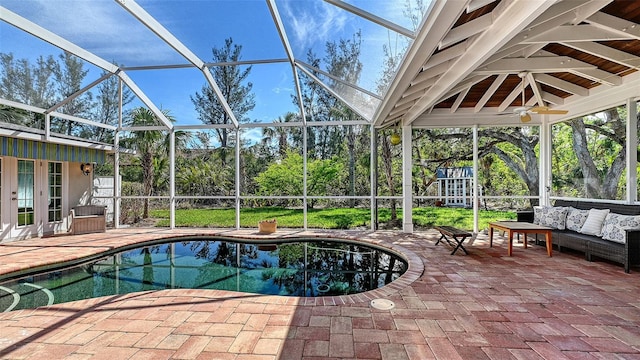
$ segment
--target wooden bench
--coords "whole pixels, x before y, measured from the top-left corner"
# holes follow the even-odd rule
[[[77,206],[71,209],[70,215],[71,225],[70,229],[73,234],[81,234],[101,232],[106,232],[106,207],[101,205],[83,205],[81,206]]]
[[[469,232],[450,226],[434,226],[434,229],[440,232],[441,236],[439,240],[436,243],[437,246],[443,238],[450,245],[455,247],[451,254],[454,255],[457,250],[461,249],[468,255],[468,251],[464,248],[463,243],[466,238],[473,235]],[[453,244],[448,237],[450,237],[457,243]]]

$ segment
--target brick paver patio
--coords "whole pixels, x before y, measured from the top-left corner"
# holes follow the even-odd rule
[[[389,246],[393,244],[412,251],[413,273],[398,284],[392,284],[374,292],[348,297],[305,299],[208,290],[164,290],[105,297],[56,305],[46,308],[0,313],[0,358],[7,359],[342,359],[349,358],[372,359],[640,359],[640,268],[625,275],[622,266],[599,261],[587,263],[582,255],[555,252],[549,259],[543,246],[532,246],[526,249],[515,243],[513,257],[508,257],[504,238],[498,237],[490,249],[485,235],[479,235],[467,248],[471,254],[450,256],[451,246],[435,244],[440,235],[434,231],[409,235],[389,232],[312,232],[278,231],[277,236],[324,236],[356,238]],[[214,234],[232,237],[257,237],[252,230],[119,229],[100,234],[57,237],[0,243],[0,275],[62,259],[76,259],[120,246],[152,239],[190,234]],[[388,298],[396,304],[393,310],[375,310],[368,304],[372,297]]]

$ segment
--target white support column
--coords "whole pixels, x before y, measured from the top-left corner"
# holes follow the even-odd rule
[[[551,126],[548,121],[548,116],[545,114],[542,118],[542,123],[540,126],[540,138],[539,147],[540,151],[539,160],[539,187],[540,205],[550,205],[550,199],[549,199],[552,180],[551,163],[551,149],[552,145],[551,138]]]
[[[478,153],[478,126],[477,124],[473,126],[473,176],[472,196],[473,206],[473,232],[477,234],[479,231],[478,220],[479,222],[479,201],[478,190],[479,186],[478,175],[478,160],[479,162]]]
[[[240,184],[240,158],[241,154],[240,139],[241,135],[239,126],[235,129],[236,133],[235,156],[235,228],[240,230],[240,215],[241,201],[240,197],[241,193]]]
[[[412,210],[413,205],[412,182],[412,128],[410,125],[402,126],[402,183],[403,205],[403,232],[408,233],[413,233]]]
[[[370,127],[370,196],[371,230],[373,231],[377,230],[376,222],[377,220],[377,177],[378,173],[377,150],[377,137],[378,135],[377,130],[372,124]]]
[[[170,186],[170,229],[175,229],[175,210],[176,206],[175,201],[175,129],[173,128],[169,130],[170,142],[169,154]]]
[[[308,153],[307,149],[308,137],[307,127],[306,122],[303,128],[303,229],[306,230],[308,229],[308,223],[307,214],[308,216],[307,207],[307,194],[308,196],[307,187],[307,166],[308,160],[307,162]]]
[[[638,121],[637,116],[637,102],[632,98],[627,100],[627,117],[626,121],[627,125],[626,130],[627,135],[626,140],[626,167],[627,171],[626,196],[626,200],[629,204],[639,200],[637,197],[638,185],[637,157],[638,141],[637,125]]]
[[[114,140],[114,145],[115,149],[114,158],[114,187],[113,191],[114,197],[114,219],[114,228],[119,228],[120,219],[121,193],[120,173],[119,169],[120,163],[120,155],[119,146],[120,136],[120,132],[119,128],[115,131]]]

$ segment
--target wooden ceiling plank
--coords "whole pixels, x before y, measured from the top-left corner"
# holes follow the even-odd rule
[[[459,42],[483,31],[492,25],[493,21],[493,16],[491,12],[452,29],[451,29],[445,37],[441,41],[438,46],[438,49],[442,49]]]
[[[570,42],[563,43],[561,44],[570,47],[589,54],[600,57],[625,66],[636,69],[640,69],[640,58],[632,54],[622,51],[594,42],[580,42],[578,43]]]
[[[447,62],[460,56],[464,54],[468,45],[467,41],[458,44],[450,47],[441,51],[429,58],[422,68],[422,71],[428,70],[428,69],[445,62]]]
[[[584,42],[601,41],[624,40],[630,40],[635,38],[631,34],[611,31],[610,29],[592,25],[567,25],[554,28],[534,37],[530,37],[523,41],[522,44],[546,43],[561,42]]]
[[[498,73],[516,73],[521,71],[536,72],[563,72],[572,69],[596,69],[596,66],[565,56],[546,56],[542,57],[520,58],[507,58],[499,60],[493,63],[478,68],[473,74],[487,74],[492,75]]]
[[[580,86],[576,85],[572,83],[555,77],[550,75],[541,73],[542,74],[534,74],[534,78],[536,81],[547,85],[561,90],[575,95],[584,96],[589,96],[589,90]]]
[[[474,108],[474,112],[479,112],[495,92],[498,88],[504,81],[509,74],[499,74],[490,86],[485,92]]]
[[[605,28],[610,31],[617,32],[622,35],[627,35],[631,36],[635,39],[640,40],[640,26],[636,26],[637,24],[633,22],[623,19],[602,12],[598,12],[588,17],[586,21],[593,25],[600,27]]]
[[[467,95],[471,87],[467,87],[467,88],[461,91],[458,95],[451,108],[450,107],[450,112],[452,113],[456,112],[459,107],[464,99]]]
[[[545,103],[542,96],[542,92],[539,85],[537,83],[534,78],[532,73],[527,73],[526,76],[527,79],[531,88],[532,88],[534,95],[539,106],[545,106]]]
[[[443,99],[446,99],[466,89],[470,88],[474,85],[484,80],[490,76],[488,75],[479,75],[475,76],[471,76],[462,81],[451,89],[448,93],[443,96]]]
[[[569,72],[574,74],[580,76],[584,77],[596,82],[610,86],[618,86],[622,84],[622,77],[599,69],[570,69]]]

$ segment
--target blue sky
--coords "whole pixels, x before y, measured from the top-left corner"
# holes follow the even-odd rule
[[[0,0],[0,4],[10,10],[63,37],[108,61],[114,61],[124,66],[187,64],[185,60],[138,22],[114,0]],[[265,0],[137,0],[140,5],[206,63],[212,60],[211,47],[222,47],[226,38],[232,37],[235,44],[243,45],[242,60],[280,59],[286,56]],[[375,89],[375,80],[381,73],[382,44],[401,47],[406,40],[381,27],[325,2],[317,0],[277,0],[276,4],[280,13],[295,56],[305,62],[308,48],[322,58],[326,42],[351,37],[360,29],[363,33],[362,56],[363,66],[362,78],[358,85],[372,91]],[[205,79],[197,69],[174,69],[175,70],[127,71],[129,75],[157,106],[171,110],[180,125],[200,124],[190,98],[205,85]],[[254,65],[250,77],[256,98],[256,107],[249,117],[256,121],[270,122],[290,111],[297,111],[290,99],[295,90],[291,68],[288,63]],[[0,52],[11,52],[18,58],[27,58],[33,61],[38,55],[61,54],[60,50],[5,23],[0,23],[1,39]],[[407,27],[411,27],[402,13],[404,1],[374,0],[356,0],[347,2]],[[97,78],[101,70],[87,63],[92,71],[86,80],[87,84]]]

